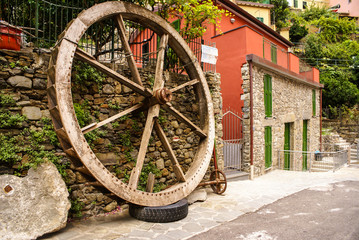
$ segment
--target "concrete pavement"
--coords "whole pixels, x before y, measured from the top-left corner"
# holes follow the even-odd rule
[[[318,187],[312,187],[291,195],[261,208],[255,212],[246,214],[230,222],[223,224],[208,231],[195,236],[189,240],[228,239],[251,240],[347,240],[359,240],[359,200],[359,181],[343,181]]]
[[[215,227],[232,220],[246,213],[253,212],[262,207],[290,195],[310,187],[326,187],[331,183],[346,181],[359,181],[359,168],[351,166],[345,167],[335,172],[318,173],[296,172],[277,170],[268,173],[251,181],[250,180],[229,182],[227,190],[223,195],[216,195],[208,188],[208,199],[204,202],[197,202],[189,206],[189,213],[187,217],[181,221],[170,223],[149,223],[130,218],[127,208],[113,215],[94,217],[84,221],[69,223],[67,227],[59,232],[44,236],[40,239],[62,240],[111,239],[119,240],[132,239],[165,239],[169,240],[180,239],[187,239]]]

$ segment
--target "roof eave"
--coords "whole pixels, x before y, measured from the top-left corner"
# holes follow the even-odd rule
[[[228,0],[215,0],[215,2],[228,10],[232,10],[232,13],[234,10],[234,14],[242,18],[252,24],[257,26],[260,29],[266,32],[276,38],[285,45],[289,47],[295,45],[275,31],[265,24],[263,23],[247,12],[234,3]]]

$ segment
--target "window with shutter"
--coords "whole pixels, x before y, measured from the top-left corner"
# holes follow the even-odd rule
[[[262,17],[257,17],[258,20],[262,22],[264,22],[264,18]]]
[[[268,168],[272,166],[272,128],[270,126],[266,126],[268,127],[265,127],[265,168]]]
[[[272,45],[271,48],[271,60],[273,63],[277,63],[277,47],[274,45]]]
[[[298,0],[294,0],[294,8],[298,8]]]
[[[264,76],[264,99],[265,113],[265,117],[272,117],[272,78],[270,75],[266,74]]]

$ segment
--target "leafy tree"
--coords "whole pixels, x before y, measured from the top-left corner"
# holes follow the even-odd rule
[[[358,25],[355,21],[345,18],[339,18],[338,15],[322,7],[311,6],[302,12],[297,14],[292,15],[292,20],[293,24],[290,31],[291,35],[291,40],[301,37],[302,32],[304,36],[305,31],[301,32],[300,26],[306,27],[311,32],[303,39],[305,48],[304,57],[308,63],[320,69],[320,81],[324,84],[323,97],[323,107],[330,106],[336,108],[344,106],[350,107],[359,103],[359,60],[357,57],[359,53],[359,43],[355,36],[358,31]]]
[[[323,6],[316,6],[315,4],[311,4],[313,5],[309,5],[304,11],[298,13],[299,17],[301,17],[305,22],[310,23],[311,23],[311,21],[321,18],[322,16],[327,18],[332,17],[336,16],[334,15],[336,14],[331,11],[327,11],[329,10],[325,7]]]
[[[224,10],[220,9],[209,0],[205,1],[189,0],[160,0],[160,2],[156,4],[159,8],[159,15],[167,20],[169,16],[175,18],[179,17],[181,20],[183,26],[180,31],[181,35],[187,38],[193,38],[200,37],[204,34],[206,30],[205,23],[209,23],[216,24],[218,20],[220,20],[223,14],[230,14]]]
[[[284,27],[288,26],[288,19],[290,15],[290,12],[288,2],[287,0],[271,0],[271,4],[275,5],[273,6],[275,7],[271,9],[271,14],[274,19],[277,31],[279,31]]]
[[[319,20],[315,20],[314,19],[313,24],[318,26],[320,28],[320,32],[319,37],[320,35],[321,39],[329,43],[345,41],[351,38],[351,36],[357,33],[357,25],[355,21],[356,20],[351,20],[347,18],[331,17],[327,17],[323,16],[318,19]]]
[[[321,71],[321,81],[325,86],[323,93],[323,106],[334,106],[338,107],[344,105],[349,107],[353,106],[359,102],[359,91],[358,86],[353,83],[355,77],[352,72],[348,71],[344,71],[336,67],[330,67],[328,66],[325,70]]]
[[[306,61],[312,65],[316,65],[316,61],[319,57],[320,59],[324,57],[324,48],[322,42],[320,38],[317,34],[311,34],[306,37],[305,46],[305,58],[308,60]]]
[[[292,25],[289,31],[290,41],[294,42],[298,42],[304,37],[308,34],[308,29],[305,25],[299,24],[301,23],[297,20],[293,20],[292,23]]]

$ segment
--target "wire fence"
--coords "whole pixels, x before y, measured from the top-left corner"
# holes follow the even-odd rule
[[[340,168],[348,162],[348,150],[344,150],[333,152],[310,152],[287,150],[278,150],[278,168],[283,170],[298,171],[321,172],[335,171]]]

